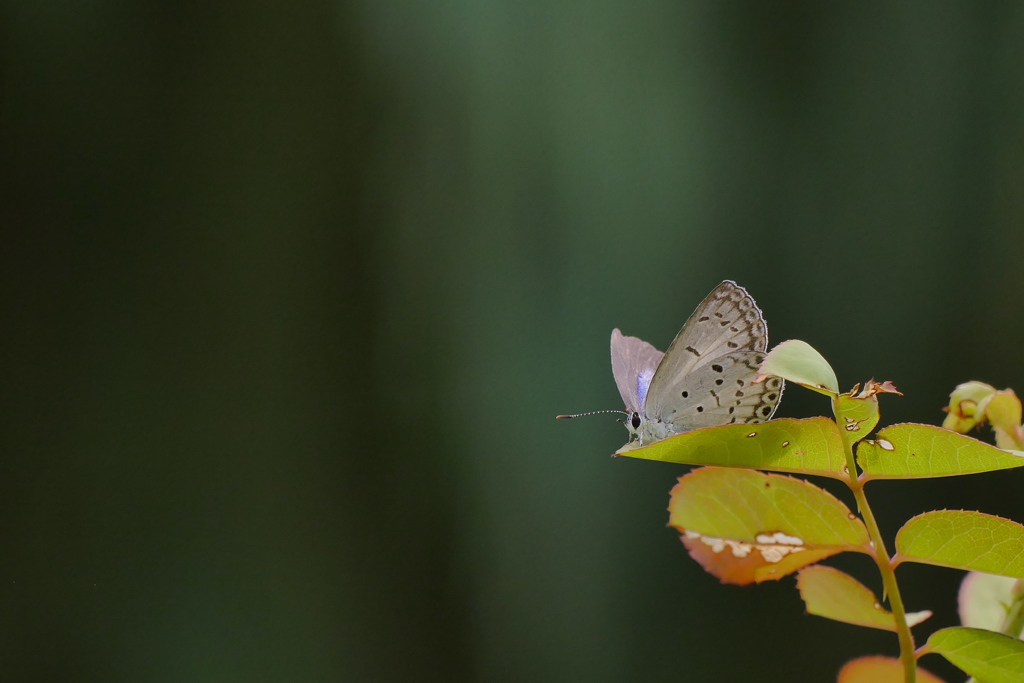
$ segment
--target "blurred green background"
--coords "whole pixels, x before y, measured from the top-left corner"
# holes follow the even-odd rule
[[[0,411],[0,676],[17,681],[826,681],[850,656],[897,651],[894,637],[803,615],[792,579],[752,588],[723,587],[696,567],[666,524],[667,491],[686,468],[608,457],[627,437],[611,415],[558,424],[555,413],[621,407],[607,360],[613,326],[665,347],[697,303],[723,278],[735,279],[752,293],[767,316],[773,341],[804,338],[830,358],[844,387],[871,378],[894,380],[907,397],[883,397],[883,421],[940,422],[948,391],[968,378],[1024,389],[1020,300],[1024,283],[1024,6],[1017,3],[925,2],[852,4],[593,0],[436,2],[96,2],[7,2],[0,5]],[[1024,521],[1023,472],[873,486],[869,489],[886,532],[925,508],[978,508]],[[900,570],[909,609],[937,611],[920,633],[954,622],[958,571],[910,566]],[[779,415],[826,414],[825,401],[790,387]],[[865,557],[834,561],[879,586]],[[954,679],[952,668],[925,659],[925,666]]]

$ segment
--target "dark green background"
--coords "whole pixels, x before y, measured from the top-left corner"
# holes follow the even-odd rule
[[[765,311],[773,339],[804,338],[830,358],[844,386],[873,377],[894,380],[907,397],[883,397],[883,420],[937,422],[951,387],[972,377],[1024,390],[1020,301],[1024,279],[1024,6],[1017,3],[928,2],[884,3],[475,0],[459,2],[104,2],[5,2],[0,11],[0,677],[8,681],[826,681],[852,655],[896,651],[895,637],[805,616],[791,579],[754,588],[723,587],[695,566],[666,524],[667,491],[685,468],[607,457],[627,436],[611,416],[557,424],[555,413],[620,407],[608,364],[608,334],[616,326],[664,348],[700,299],[725,277],[745,285]],[[924,508],[975,508],[1024,520],[1022,472],[869,487],[886,532]],[[909,609],[935,609],[932,627],[954,623],[958,571],[910,566],[901,570]],[[799,417],[828,410],[816,395],[791,387],[779,414]],[[836,561],[878,587],[867,559]],[[938,659],[925,665],[955,677]]]

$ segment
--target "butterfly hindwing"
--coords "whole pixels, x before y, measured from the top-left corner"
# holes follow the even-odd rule
[[[679,433],[699,428],[729,424],[757,423],[769,419],[780,401],[783,385],[781,378],[771,377],[760,383],[753,382],[765,353],[754,351],[744,351],[723,355],[662,386],[662,390],[675,392],[675,401],[662,400],[663,412],[656,416],[648,415],[647,419],[664,423],[668,432]]]

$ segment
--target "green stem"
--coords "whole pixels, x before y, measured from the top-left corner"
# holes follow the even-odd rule
[[[1001,632],[1018,639],[1024,629],[1024,581],[1018,580],[1013,591],[1013,599],[1007,614],[1001,626]]]
[[[859,481],[851,441],[843,439],[847,464],[848,485],[853,493],[873,546],[876,561],[883,581],[883,585],[895,620],[900,648],[900,656],[903,666],[905,683],[916,683],[916,662],[914,654],[915,647],[912,633],[906,619],[906,613],[894,572],[882,535],[864,492],[864,482]],[[838,418],[838,399],[833,399],[833,409]]]
[[[915,647],[913,637],[906,619],[906,613],[893,568],[876,521],[864,493],[862,484],[850,484],[875,549],[875,559],[880,571],[885,589],[896,624],[900,648],[900,656],[904,669],[905,683],[916,683],[916,663],[914,655]]]

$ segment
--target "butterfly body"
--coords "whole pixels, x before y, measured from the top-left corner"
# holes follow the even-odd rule
[[[617,329],[612,332],[611,347],[613,375],[626,407],[626,425],[632,437],[644,445],[697,428],[739,423],[757,423],[770,418],[778,404],[783,387],[782,378],[772,377],[760,383],[754,382],[767,347],[767,330],[762,314],[746,291],[731,281],[724,281],[709,294],[690,317],[665,354],[638,338],[625,336]]]

